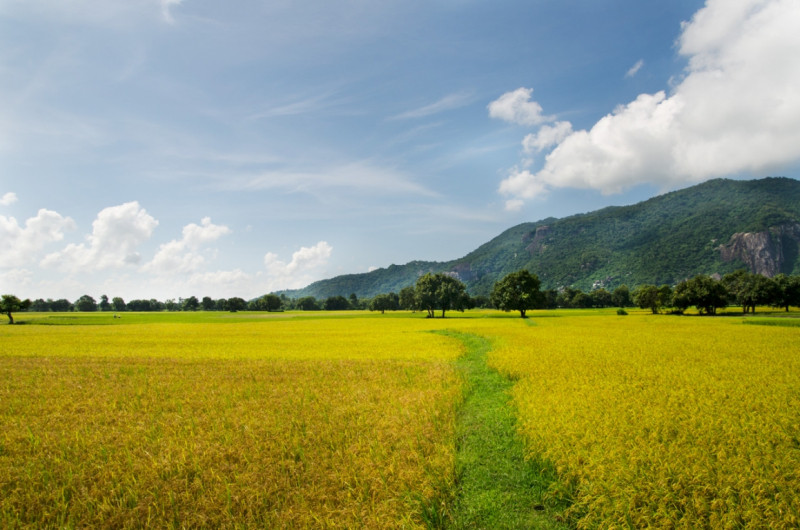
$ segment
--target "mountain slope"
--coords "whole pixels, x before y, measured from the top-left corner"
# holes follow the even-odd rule
[[[568,286],[588,290],[595,286],[613,288],[624,283],[632,287],[641,283],[670,284],[698,274],[723,274],[743,267],[770,276],[781,272],[799,274],[798,245],[800,241],[800,181],[786,178],[766,178],[761,180],[741,181],[719,179],[655,197],[631,206],[605,208],[597,211],[558,219],[551,218],[512,227],[462,258],[448,262],[412,262],[366,273],[342,276],[316,282],[303,289],[287,292],[291,297],[314,296],[319,298],[354,293],[361,297],[369,297],[383,292],[398,291],[426,272],[449,272],[457,274],[473,295],[489,293],[495,281],[510,272],[524,268],[539,275],[544,289]]]

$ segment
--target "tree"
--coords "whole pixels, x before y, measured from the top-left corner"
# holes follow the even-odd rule
[[[722,279],[722,283],[728,292],[729,300],[741,306],[744,314],[750,312],[755,313],[757,305],[771,304],[775,299],[779,297],[780,288],[776,282],[759,274],[754,274],[741,269],[726,275]]]
[[[50,309],[55,312],[68,312],[73,310],[73,304],[66,299],[62,298],[51,302],[50,305]]]
[[[247,307],[247,302],[243,299],[239,297],[232,297],[227,300],[227,310],[231,312],[236,312],[241,310],[245,310]]]
[[[790,306],[796,306],[800,305],[800,276],[788,276],[784,274],[779,274],[773,278],[775,285],[775,296],[771,304],[777,307],[784,307],[788,313]]]
[[[543,299],[540,289],[540,281],[538,277],[525,269],[510,273],[494,284],[491,296],[492,304],[499,309],[505,311],[519,311],[521,318],[526,318],[526,310],[535,309],[543,306]]]
[[[399,307],[402,309],[416,311],[417,307],[416,305],[415,290],[414,286],[406,286],[400,290],[399,295]]]
[[[274,294],[268,294],[261,297],[263,308],[267,311],[271,312],[280,310],[282,305],[282,301],[280,297]]]
[[[317,300],[311,296],[303,297],[297,300],[296,307],[302,310],[307,311],[315,311],[320,309]]]
[[[582,291],[578,290],[571,300],[571,306],[575,308],[591,308],[593,304],[593,297],[590,295]]]
[[[50,304],[43,299],[40,298],[33,301],[31,305],[30,310],[37,312],[45,312],[50,311]]]
[[[633,298],[635,304],[642,309],[650,309],[653,314],[657,314],[661,306],[661,299],[659,295],[659,289],[654,285],[646,284],[638,287],[634,293]]]
[[[672,307],[673,291],[670,285],[664,284],[658,288],[658,300],[660,308],[668,307]]]
[[[215,309],[216,307],[216,303],[211,297],[207,296],[204,296],[201,302],[201,306],[204,311],[211,311]]]
[[[76,310],[83,312],[91,312],[97,310],[97,304],[95,300],[91,296],[87,295],[83,295],[76,301],[74,305]]]
[[[378,294],[370,301],[369,308],[370,311],[380,311],[383,315],[386,310],[397,310],[399,306],[399,298],[397,294],[393,293],[387,294]]]
[[[171,312],[180,310],[182,304],[181,304],[177,302],[173,299],[167,299],[164,303],[166,310]]]
[[[5,313],[9,320],[9,324],[14,324],[12,313],[26,310],[30,307],[31,303],[30,299],[21,300],[14,295],[8,294],[4,294],[0,300],[0,312]]]
[[[350,308],[356,310],[361,308],[359,300],[356,294],[357,293],[351,293],[349,296],[349,300]]]
[[[428,318],[433,318],[435,310],[441,309],[443,319],[447,310],[456,310],[463,311],[467,304],[468,298],[464,284],[456,278],[443,273],[432,274],[428,273],[418,279],[415,288],[415,296],[418,307],[427,311]]]
[[[120,297],[114,297],[112,300],[112,304],[113,310],[117,312],[121,312],[126,311],[126,305],[124,300]]]
[[[695,305],[700,313],[705,313],[711,315],[716,314],[716,310],[727,305],[728,292],[723,284],[708,276],[703,275],[699,275],[692,279],[681,282],[676,286],[673,297],[673,304],[677,307]]]
[[[591,293],[592,298],[594,307],[604,308],[612,305],[612,294],[605,289],[601,288],[596,290]]]
[[[191,296],[188,298],[183,300],[182,307],[183,311],[197,311],[200,306],[199,300],[195,296]]]
[[[104,294],[101,297],[99,305],[99,310],[104,312],[112,310],[111,309],[111,305],[109,302],[108,296]]]
[[[350,302],[344,297],[340,295],[336,295],[338,296],[333,296],[326,299],[323,304],[324,309],[329,311],[338,310],[346,310],[350,308]]]
[[[612,296],[612,300],[615,306],[620,308],[629,307],[631,304],[631,298],[630,291],[627,285],[623,284],[618,287],[613,291]]]

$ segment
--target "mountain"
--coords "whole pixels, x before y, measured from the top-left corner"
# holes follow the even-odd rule
[[[551,218],[512,227],[460,259],[447,262],[413,261],[404,265],[394,265],[367,273],[346,275],[316,282],[302,289],[284,292],[291,297],[314,296],[321,299],[336,295],[370,297],[380,293],[397,292],[427,272],[446,272],[458,275],[472,295],[487,295],[496,281],[508,273],[524,268],[538,275],[544,288],[572,287],[587,290],[597,287],[612,289],[622,284],[632,287],[644,283],[673,284],[697,274],[724,274],[742,268],[769,276],[781,273],[800,274],[800,181],[781,176],[748,181],[716,179],[688,188],[664,194],[630,206],[612,207],[559,219]]]

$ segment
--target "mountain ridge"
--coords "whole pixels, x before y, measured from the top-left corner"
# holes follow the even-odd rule
[[[415,283],[417,277],[427,272],[444,272],[459,276],[473,296],[488,294],[495,282],[507,273],[524,268],[538,275],[544,288],[572,287],[587,290],[597,287],[613,288],[624,283],[631,287],[644,283],[671,284],[698,274],[723,274],[741,268],[771,276],[779,273],[800,274],[800,181],[785,177],[768,177],[755,180],[713,179],[697,185],[659,195],[629,206],[610,206],[590,212],[517,224],[462,257],[446,262],[414,261],[362,273],[343,275],[315,282],[301,289],[281,291],[291,297],[313,296],[317,298],[355,294],[361,298],[399,290]]]

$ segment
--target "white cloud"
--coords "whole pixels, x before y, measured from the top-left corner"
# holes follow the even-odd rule
[[[0,199],[0,206],[8,206],[17,202],[18,198],[16,194],[12,192],[6,192]]]
[[[53,267],[66,272],[88,272],[137,264],[141,259],[137,247],[149,239],[158,222],[145,211],[137,201],[103,209],[94,221],[92,234],[87,237],[87,244],[70,244],[64,250],[47,255],[42,262],[43,267]]]
[[[800,161],[800,63],[796,59],[800,54],[800,3],[793,0],[709,0],[684,27],[679,41],[679,52],[689,58],[688,70],[669,96],[663,92],[644,94],[599,120],[590,130],[575,131],[563,139],[547,156],[541,171],[524,175],[515,170],[500,186],[500,192],[520,198],[534,197],[552,187],[596,188],[604,193],[615,193],[641,183],[651,183],[663,188],[699,182],[710,178],[741,173],[762,174]]]
[[[292,170],[264,172],[258,175],[235,178],[225,175],[225,181],[219,183],[223,189],[246,190],[282,189],[290,192],[315,194],[324,193],[336,188],[345,188],[357,192],[381,195],[406,194],[428,196],[437,196],[434,192],[422,185],[415,182],[410,176],[398,171],[387,168],[375,166],[367,162],[357,162],[323,169],[307,171],[296,171]]]
[[[30,270],[22,268],[16,268],[4,272],[0,272],[0,293],[6,294],[8,293],[15,294],[21,298],[25,298],[27,297],[20,288],[27,288],[32,284],[33,274]]]
[[[470,103],[472,99],[471,93],[461,92],[448,95],[433,103],[390,117],[389,120],[400,120],[426,117],[432,115],[462,107]]]
[[[566,121],[558,121],[552,126],[546,125],[542,126],[536,134],[529,134],[522,140],[523,147],[526,153],[530,153],[536,151],[540,151],[555,146],[561,142],[572,133],[572,126],[570,122]]]
[[[627,78],[631,78],[635,76],[643,66],[645,62],[641,59],[640,59],[626,72],[625,77]]]
[[[174,21],[170,9],[173,6],[177,6],[181,4],[183,0],[159,0],[161,7],[162,15],[165,21],[171,24],[175,22]]]
[[[535,125],[553,120],[552,118],[542,115],[542,108],[540,104],[531,100],[533,89],[527,88],[519,88],[513,91],[505,93],[496,100],[490,103],[488,107],[490,117],[522,125]]]
[[[270,278],[270,285],[275,289],[296,288],[303,287],[313,280],[312,272],[326,265],[333,249],[327,242],[321,241],[311,247],[302,247],[292,255],[292,260],[288,263],[280,260],[276,254],[269,252],[264,256],[264,263]]]
[[[227,226],[213,224],[208,216],[201,220],[201,225],[191,223],[183,228],[181,240],[173,240],[160,246],[158,251],[151,262],[147,263],[142,269],[143,271],[166,275],[181,274],[197,271],[206,260],[199,252],[202,246],[214,241],[232,232]]]
[[[40,209],[35,217],[27,219],[24,227],[20,226],[14,217],[0,216],[0,239],[3,243],[0,247],[0,268],[8,268],[24,266],[35,260],[38,254],[47,244],[60,241],[64,238],[64,232],[75,229],[75,223],[71,218],[62,216],[56,212],[45,209]]]
[[[505,208],[507,211],[514,212],[518,211],[524,206],[524,201],[520,199],[510,199],[505,202]]]

